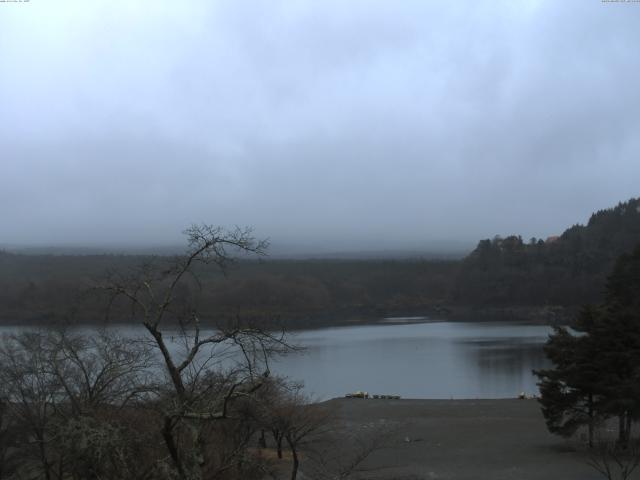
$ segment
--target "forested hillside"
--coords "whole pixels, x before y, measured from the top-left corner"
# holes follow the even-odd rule
[[[183,287],[177,294],[183,296],[195,296],[202,310],[211,318],[237,315],[279,320],[290,326],[324,324],[355,318],[378,318],[385,315],[423,313],[446,304],[460,261],[394,260],[271,260],[267,258],[259,261],[244,260],[230,266],[225,277],[215,266],[199,267],[200,283]],[[0,322],[57,321],[72,317],[73,322],[98,321],[104,318],[106,302],[92,294],[91,286],[99,282],[108,270],[135,274],[137,265],[152,262],[164,262],[167,257],[119,255],[59,256],[0,253]],[[126,321],[126,311],[112,316],[115,320]]]
[[[459,272],[452,298],[454,302],[482,305],[529,304],[574,305],[599,301],[603,292],[605,279],[617,257],[632,250],[640,241],[640,199],[632,199],[613,208],[601,210],[593,214],[586,225],[575,225],[567,229],[562,235],[544,240],[532,238],[526,244],[520,236],[497,237],[480,241],[476,249],[465,259]]]

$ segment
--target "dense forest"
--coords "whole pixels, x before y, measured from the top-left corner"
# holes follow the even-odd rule
[[[289,326],[323,324],[357,318],[378,318],[385,315],[422,313],[440,309],[446,303],[459,262],[451,261],[400,260],[243,260],[229,266],[226,276],[211,266],[200,266],[200,284],[182,288],[178,295],[196,297],[201,310],[212,316],[238,316],[276,320]],[[108,271],[135,271],[139,263],[163,261],[163,257],[153,257],[118,255],[64,256],[17,255],[5,253],[0,255],[0,319],[5,322],[74,320],[95,322],[104,319],[104,301],[94,295],[91,286],[99,282]]]
[[[604,290],[606,276],[619,256],[632,250],[640,241],[640,199],[632,199],[613,208],[598,211],[592,215],[586,225],[574,225],[559,236],[544,240],[531,238],[526,244],[520,236],[497,237],[480,241],[476,249],[465,259],[457,276],[452,298],[454,302],[478,305],[556,305],[571,306],[599,301]]]
[[[585,303],[595,303],[601,300],[606,277],[617,257],[632,250],[640,241],[640,199],[632,199],[615,207],[595,212],[586,225],[574,225],[557,238],[524,240],[519,236],[481,240],[473,251],[463,260],[406,259],[402,260],[282,260],[265,257],[255,260],[241,260],[230,266],[225,275],[210,266],[199,266],[200,283],[187,285],[178,294],[198,302],[200,309],[213,317],[246,317],[276,320],[290,327],[320,325],[358,319],[369,319],[395,315],[443,315],[468,319],[526,311],[525,316],[539,315],[552,309],[569,309]],[[6,323],[45,321],[95,322],[104,318],[104,301],[93,294],[92,288],[108,271],[133,272],[141,265],[162,262],[164,257],[136,255],[26,255],[0,251],[0,320]],[[126,321],[125,312],[119,312],[112,319]]]

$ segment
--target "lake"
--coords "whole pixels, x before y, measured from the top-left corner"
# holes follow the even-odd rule
[[[536,380],[530,371],[550,366],[543,352],[543,345],[551,331],[551,327],[535,325],[513,325],[502,323],[483,323],[435,322],[423,323],[343,327],[297,332],[293,340],[307,349],[303,353],[291,355],[276,361],[273,366],[274,372],[304,381],[306,392],[320,399],[335,397],[358,390],[379,394],[395,394],[407,398],[512,398],[523,392],[530,394],[537,393]]]
[[[387,324],[328,328],[290,333],[290,342],[302,346],[304,350],[274,360],[271,367],[273,373],[287,376],[294,380],[304,382],[306,392],[315,399],[322,400],[345,395],[345,393],[361,390],[374,394],[400,395],[404,398],[512,398],[523,392],[530,394],[537,393],[536,380],[530,371],[549,366],[542,347],[552,329],[546,326],[499,323],[424,322],[415,324],[416,319],[387,319]],[[144,329],[139,325],[112,327],[126,336],[146,336]],[[12,333],[20,329],[15,327],[0,327],[0,332]]]

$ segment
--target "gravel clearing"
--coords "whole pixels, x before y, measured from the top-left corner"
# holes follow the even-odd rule
[[[538,402],[534,400],[503,399],[495,400],[395,400],[334,399],[324,403],[342,421],[348,423],[351,428],[363,430],[386,424],[393,428],[391,447],[376,451],[366,462],[365,466],[374,469],[361,478],[398,479],[412,480],[425,479],[560,480],[595,480],[604,478],[586,464],[586,446],[577,440],[568,441],[547,432]]]

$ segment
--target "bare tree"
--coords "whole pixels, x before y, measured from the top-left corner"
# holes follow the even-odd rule
[[[359,478],[358,475],[369,474],[382,468],[378,466],[369,466],[367,460],[375,454],[384,449],[397,447],[399,445],[396,439],[398,426],[384,424],[374,425],[366,429],[358,429],[356,425],[334,421],[328,429],[327,433],[317,440],[307,452],[309,466],[307,469],[312,478],[319,480],[345,480],[353,478]]]
[[[587,463],[591,467],[602,475],[606,480],[628,480],[636,469],[640,463],[640,445],[636,442],[630,442],[625,449],[618,442],[607,440],[600,440],[594,447],[589,449]]]
[[[285,378],[271,377],[255,397],[255,404],[249,415],[253,415],[260,428],[271,433],[278,458],[283,459],[282,448],[284,443],[291,453],[291,467],[290,478],[295,479],[303,469],[305,476],[319,480],[333,480],[354,478],[355,475],[380,469],[367,467],[366,461],[374,453],[397,444],[396,440],[397,426],[388,424],[375,425],[365,429],[358,429],[356,425],[347,424],[335,417],[322,405],[311,401],[302,391],[302,384],[290,381]]]
[[[3,367],[0,371],[0,381],[3,386],[9,420],[21,431],[21,435],[14,439],[13,447],[19,451],[27,471],[33,476],[49,480],[54,478],[55,461],[51,449],[52,438],[51,434],[51,426],[54,420],[54,405],[60,400],[62,392],[52,376],[48,371],[48,361],[45,335],[38,332],[26,332],[19,335],[4,337],[0,352],[1,363]]]
[[[253,240],[250,230],[227,231],[209,226],[195,226],[186,231],[190,247],[185,255],[171,259],[153,259],[130,273],[110,273],[97,290],[109,293],[109,306],[124,307],[142,324],[147,335],[141,338],[119,336],[113,331],[96,331],[88,335],[68,330],[23,333],[4,337],[0,351],[0,455],[16,461],[3,461],[4,475],[13,464],[11,478],[78,479],[215,479],[262,478],[260,459],[248,448],[261,424],[251,412],[258,392],[269,382],[269,360],[272,355],[290,351],[284,332],[274,333],[237,319],[223,323],[208,322],[202,326],[196,295],[203,266],[211,264],[224,270],[233,259],[231,252],[263,254],[266,243]],[[292,430],[289,434],[294,446],[300,433]]]
[[[259,426],[261,434],[259,440],[262,447],[266,448],[266,440],[264,437],[265,430],[270,433],[274,442],[278,459],[283,459],[283,446],[285,433],[289,422],[288,415],[288,411],[290,408],[288,395],[299,391],[302,387],[301,383],[292,382],[285,378],[275,376],[268,379],[254,397],[254,404],[252,409],[247,413],[252,416]]]
[[[9,405],[2,385],[0,385],[0,479],[5,478],[12,474],[15,469],[15,462],[11,453],[12,448],[15,443],[14,438],[15,433],[9,413]]]
[[[300,465],[300,452],[306,443],[317,437],[329,424],[330,415],[328,411],[321,406],[312,403],[308,397],[303,394],[301,384],[289,383],[282,380],[271,385],[272,390],[270,399],[265,408],[264,426],[272,431],[276,444],[279,458],[282,458],[282,441],[285,440],[292,457],[291,479],[296,480]]]
[[[160,393],[160,403],[163,413],[161,432],[168,452],[179,477],[183,479],[200,479],[214,457],[206,446],[205,435],[212,421],[227,419],[232,416],[231,408],[233,403],[256,392],[269,375],[269,359],[271,355],[289,350],[284,333],[275,334],[237,320],[223,324],[217,323],[210,332],[203,329],[196,301],[185,294],[189,285],[200,287],[198,266],[214,265],[224,271],[236,254],[264,255],[268,243],[254,239],[251,229],[237,229],[230,231],[207,225],[195,225],[184,232],[189,240],[186,255],[172,259],[169,263],[151,262],[142,266],[131,275],[111,274],[101,288],[110,294],[110,303],[125,300],[133,317],[143,325],[160,354],[168,380],[167,385]],[[168,329],[176,329],[174,339],[167,339]]]
[[[141,464],[132,451],[133,437],[139,438],[139,432],[123,421],[122,410],[145,389],[142,373],[148,368],[149,355],[145,348],[133,345],[126,339],[97,332],[90,337],[73,332],[24,332],[18,335],[5,336],[0,347],[0,381],[2,386],[7,423],[12,434],[6,447],[16,459],[13,473],[16,477],[55,479],[70,478],[97,478],[106,472],[109,478],[145,478],[140,469]]]
[[[90,336],[64,330],[54,330],[48,334],[48,340],[45,345],[49,365],[47,370],[57,381],[64,392],[66,399],[65,405],[71,415],[79,415],[91,410],[107,405],[112,408],[122,408],[152,390],[153,380],[150,368],[153,362],[152,352],[145,344],[134,338],[127,338],[112,331],[100,330],[94,331]]]

